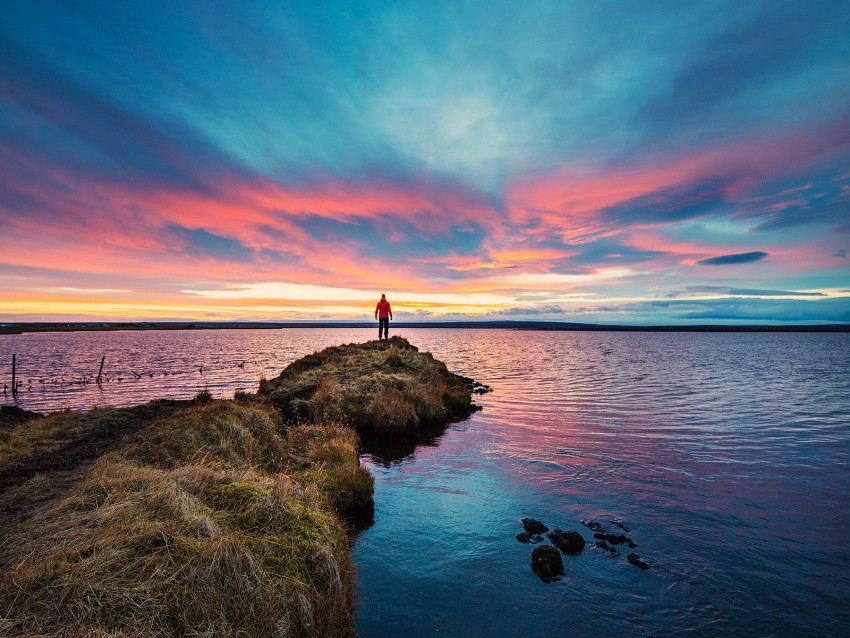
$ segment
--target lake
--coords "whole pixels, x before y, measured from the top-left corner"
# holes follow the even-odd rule
[[[844,636],[850,629],[850,543],[850,338],[849,334],[572,332],[430,329],[400,329],[394,332],[446,362],[450,369],[492,386],[493,392],[475,398],[484,409],[411,450],[367,450],[362,458],[376,478],[374,523],[357,537],[353,550],[357,573],[357,619],[359,636],[798,636]],[[0,378],[8,384],[12,353],[18,354],[19,406],[35,410],[133,404],[156,397],[189,398],[205,388],[218,397],[230,397],[236,389],[254,390],[261,375],[272,377],[294,359],[329,345],[373,339],[372,329],[259,330],[24,334],[0,337]],[[530,569],[531,545],[516,541],[522,516],[538,519],[550,527],[578,530],[589,543],[579,556],[565,556],[565,578],[545,585]],[[619,520],[639,547],[611,552],[591,546],[594,534],[580,521],[593,520],[620,534]],[[625,560],[631,550],[652,567],[643,571]],[[96,376],[102,356],[106,381],[99,386],[81,379]]]

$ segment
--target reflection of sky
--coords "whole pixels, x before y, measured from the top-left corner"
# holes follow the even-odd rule
[[[705,1],[680,7],[621,2],[535,2],[513,3],[256,2],[247,7],[187,3],[5,3],[0,10],[0,269],[0,318],[43,319],[99,315],[117,318],[368,318],[337,295],[338,289],[388,293],[398,315],[657,323],[699,322],[850,321],[850,130],[849,5],[839,0],[803,3]],[[301,284],[319,287],[323,298],[308,301],[249,293]]]
[[[847,334],[712,334],[410,330],[408,337],[461,372],[493,386],[493,392],[476,398],[485,408],[447,430],[436,447],[424,447],[395,465],[369,464],[376,481],[374,526],[359,535],[354,548],[359,587],[358,612],[360,635],[450,636],[622,635],[804,635],[816,616],[824,635],[840,634],[850,615],[838,592],[850,585],[844,566],[850,554],[843,540],[850,516],[846,507],[848,386],[844,371]],[[566,573],[562,582],[544,586],[530,568],[531,547],[515,540],[523,516],[581,533],[589,544],[579,556],[564,557]],[[580,520],[595,519],[617,534],[614,518],[623,520],[640,556],[653,565],[646,573],[628,564],[624,546],[614,555],[591,546],[593,534]]]

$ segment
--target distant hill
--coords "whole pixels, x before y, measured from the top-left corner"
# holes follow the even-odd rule
[[[647,326],[591,324],[587,323],[540,321],[482,320],[478,321],[397,321],[392,324],[394,330],[407,328],[500,329],[528,330],[588,331],[696,332],[850,332],[850,324],[790,325],[669,325]],[[375,322],[210,322],[64,322],[0,323],[0,335],[30,332],[111,331],[118,330],[203,330],[228,329],[340,328],[377,328]]]

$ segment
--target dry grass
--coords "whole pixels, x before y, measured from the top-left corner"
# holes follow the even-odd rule
[[[182,407],[186,407],[187,402],[167,401],[162,400],[124,409],[97,409],[84,413],[60,412],[35,420],[30,419],[2,429],[0,439],[0,494],[16,487],[29,478],[41,474],[73,469],[99,457],[131,434],[145,428],[148,424],[167,417]]]
[[[339,426],[314,425],[285,430],[275,410],[261,404],[241,405],[232,401],[216,401],[179,408],[134,434],[82,472],[69,490],[35,509],[0,541],[0,636],[162,637],[181,636],[342,636],[352,634],[351,569],[348,556],[348,539],[335,511],[371,500],[372,482],[367,471],[359,467],[356,438]],[[69,416],[58,416],[20,426],[45,429],[38,435],[20,428],[13,433],[26,455],[51,446],[63,421],[71,418],[70,434],[80,439],[82,426]],[[40,476],[34,476],[16,490],[37,489]]]
[[[0,431],[0,467],[7,465],[14,460],[42,453],[51,453],[73,441],[87,435],[92,428],[96,428],[100,423],[112,421],[115,410],[94,410],[84,415],[68,411],[54,413],[40,420],[37,428],[28,426],[26,422]]]
[[[241,392],[231,401],[215,401],[203,392],[192,402],[157,401],[133,408],[61,413],[3,424],[0,438],[0,637],[122,638],[345,636],[353,634],[352,576],[348,553],[350,539],[339,516],[356,513],[372,504],[373,478],[359,463],[357,430],[375,434],[408,432],[467,416],[472,409],[467,379],[449,373],[445,365],[396,336],[390,340],[329,348],[294,362],[274,380],[262,380],[257,396]]]
[[[429,353],[422,353],[402,338],[394,337],[388,340],[332,347],[299,360],[289,366],[275,379],[262,382],[258,395],[269,398],[286,418],[297,420],[329,420],[344,423],[363,431],[383,433],[408,433],[422,426],[438,426],[466,416],[473,410],[468,385],[470,380],[451,373]]]

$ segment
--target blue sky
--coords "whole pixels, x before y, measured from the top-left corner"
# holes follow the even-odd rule
[[[615,323],[850,322],[850,5],[845,2],[394,2],[252,2],[5,3],[0,9],[0,244],[0,320],[104,317],[115,319],[367,319],[381,291],[394,301],[398,317],[547,319]]]

